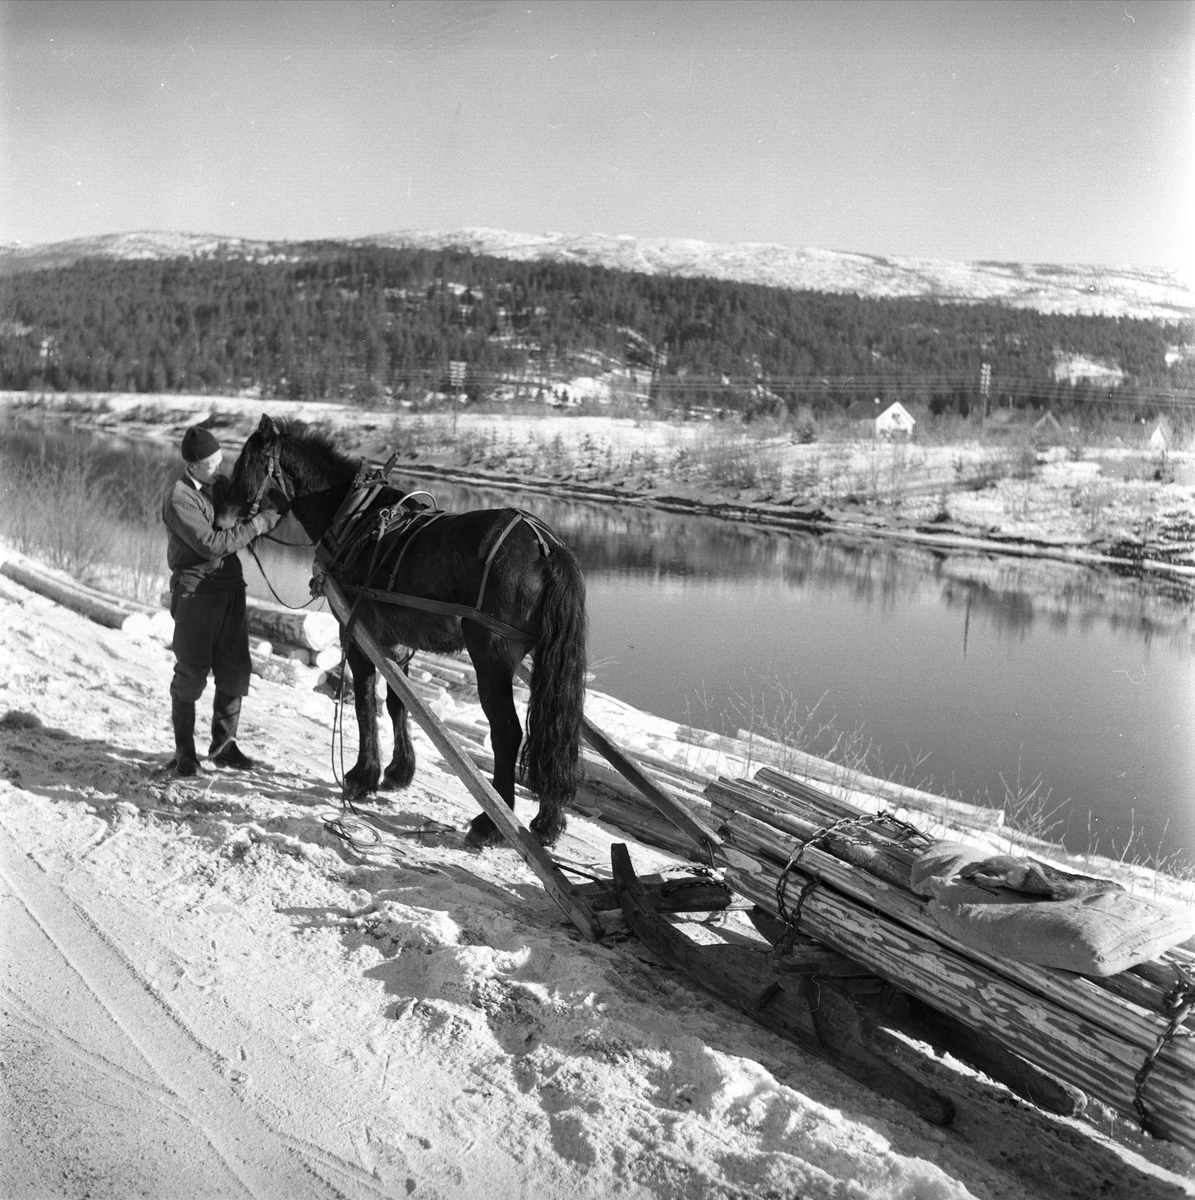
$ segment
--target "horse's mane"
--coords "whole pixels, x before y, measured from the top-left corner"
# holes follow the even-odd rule
[[[275,421],[275,426],[280,434],[323,458],[340,471],[349,475],[354,475],[358,468],[358,462],[350,458],[337,448],[328,434],[320,429],[309,426],[299,418],[283,418]]]

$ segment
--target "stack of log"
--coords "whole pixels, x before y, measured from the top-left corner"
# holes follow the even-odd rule
[[[1171,1022],[1162,998],[1179,979],[1174,967],[1195,968],[1195,952],[1180,946],[1158,960],[1106,979],[1092,979],[1057,970],[988,956],[951,940],[942,932],[910,885],[910,867],[928,839],[773,769],[762,768],[752,781],[721,779],[706,789],[715,817],[727,883],[790,929],[812,938],[863,965],[928,1006],[984,1036],[997,1038],[1007,1049],[1129,1119],[1138,1121],[1144,1109],[1153,1132],[1195,1149],[1195,1020],[1186,1019],[1174,1037],[1166,1037]],[[1138,1091],[1138,1074],[1156,1051],[1151,1067]]]

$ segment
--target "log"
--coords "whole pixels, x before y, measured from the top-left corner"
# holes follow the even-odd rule
[[[342,658],[342,650],[338,644],[319,650],[309,650],[310,664],[320,670],[328,670],[338,667]]]
[[[691,840],[679,831],[674,824],[643,803],[641,797],[628,798],[623,789],[613,794],[600,783],[586,783],[578,792],[573,805],[580,812],[612,826],[642,843],[665,851],[683,860],[707,862],[706,855],[694,849]]]
[[[1087,1097],[1081,1090],[1062,1081],[1011,1051],[996,1038],[963,1023],[928,1005],[915,1001],[910,1004],[910,1016],[901,1025],[910,1036],[926,1041],[939,1053],[945,1052],[1007,1086],[1014,1092],[1044,1110],[1068,1117],[1080,1117],[1087,1107]]]
[[[827,850],[851,864],[867,870],[878,878],[908,890],[912,866],[918,851],[900,843],[867,826],[852,826],[849,834],[834,831],[833,824],[843,817],[798,816],[774,805],[756,789],[720,780],[707,786],[706,794],[719,821],[724,822],[739,817],[761,823],[767,829],[759,833],[760,846],[768,847],[772,836],[787,839],[784,844],[793,848],[815,839]],[[875,819],[860,811],[859,820]],[[920,845],[929,844],[926,838]]]
[[[744,731],[740,738],[732,738],[688,726],[678,726],[677,740],[717,751],[730,757],[745,762],[757,761],[788,771],[798,771],[810,778],[850,790],[869,794],[890,804],[921,812],[955,828],[995,829],[1003,826],[1003,811],[964,803],[866,775]]]
[[[724,795],[723,799],[743,806],[743,811],[752,812],[781,829],[803,837],[798,826],[802,814],[809,822],[818,819],[825,825],[844,815],[868,816],[865,811],[829,795],[810,785],[790,778],[769,768],[760,768],[755,779],[768,787],[767,793],[755,784],[741,781],[728,785],[733,796]],[[1165,994],[1176,982],[1175,965],[1187,970],[1195,969],[1195,947],[1174,947],[1153,963],[1143,963],[1118,975],[1088,980],[1089,984],[1124,997],[1149,1010],[1161,1011]],[[791,824],[760,813],[750,806],[761,801],[773,812],[786,811],[797,822]],[[868,868],[908,889],[908,878],[904,874],[887,876],[873,866]],[[859,865],[865,865],[859,858],[845,853],[836,844],[828,846],[835,854]],[[882,831],[872,830],[858,831],[861,838],[883,841]],[[1042,844],[1039,851],[1049,857],[1062,848],[1049,844]],[[1187,1020],[1188,1027],[1195,1028],[1195,1016]],[[725,780],[711,786],[723,788]]]
[[[884,877],[870,873],[871,847],[832,837],[804,850],[799,860],[802,870],[940,944],[954,954],[972,960],[1148,1051],[1169,1023],[1162,1013],[1162,990],[1141,979],[1133,988],[1137,1002],[1086,977],[1059,970],[990,956],[949,939],[927,912],[925,902],[908,889],[908,873],[891,867],[900,860],[897,852],[883,854]],[[810,835],[795,834],[767,822],[765,804],[760,803],[754,814],[729,808],[738,793],[750,804],[750,785],[722,780],[709,789],[723,831],[731,845],[746,852],[750,863],[770,862],[781,868]],[[1175,1055],[1195,1073],[1195,1045],[1190,1039],[1177,1043]]]
[[[996,1039],[900,992],[895,996],[903,1005],[901,1016],[895,1016],[896,1002],[887,1003],[883,1018],[914,1039],[929,1044],[937,1055],[947,1053],[998,1081],[1042,1109],[1066,1116],[1077,1116],[1086,1108],[1087,1096],[1008,1050]],[[827,978],[878,978],[868,968],[819,943],[797,938],[795,944],[775,960],[778,969]],[[749,914],[752,923],[774,946],[787,937],[787,925],[756,905]]]
[[[320,612],[293,611],[249,597],[246,601],[251,631],[276,642],[286,642],[317,652],[339,644],[339,625],[332,613]]]
[[[127,611],[141,613],[152,616],[159,609],[155,605],[93,587],[73,577],[18,555],[18,557],[4,560],[24,569],[30,579],[40,579],[105,604],[109,604]],[[25,585],[36,591],[38,589],[31,583]]]
[[[954,1104],[907,1074],[896,1060],[900,1052],[851,1000],[829,983],[813,984],[803,977],[781,979],[769,968],[766,955],[740,946],[698,946],[661,917],[635,875],[625,844],[611,847],[613,872],[627,922],[656,958],[690,976],[695,982],[767,1027],[797,1043],[803,1049],[830,1062],[866,1086],[910,1108],[932,1124],[945,1125],[954,1119]]]
[[[787,780],[795,768],[809,777],[873,795],[894,805],[932,815],[955,828],[993,829],[1003,827],[1004,815],[1002,810],[936,795],[920,789],[852,771],[803,752],[792,750],[779,743],[767,742],[767,746],[788,755],[791,761],[787,772],[782,775],[783,761],[760,770]],[[762,740],[756,737],[754,745],[759,746]]]
[[[597,941],[604,935],[601,922],[583,897],[579,897],[544,848],[517,819],[511,809],[482,775],[468,756],[459,748],[416,690],[410,684],[398,663],[388,657],[366,628],[360,622],[353,624],[353,637],[389,685],[402,699],[417,722],[510,844],[540,880],[548,894],[588,940]],[[347,626],[353,611],[335,581],[326,574],[322,576],[323,591],[337,618]]]
[[[34,567],[6,559],[0,566],[0,572],[20,585],[109,628],[120,629],[134,616],[143,617],[143,613],[112,598],[107,598],[73,583],[64,581]]]
[[[274,603],[247,596],[246,605],[250,634],[281,644],[288,643],[313,651],[320,651],[339,644],[339,623],[331,613],[320,611],[293,610]],[[162,593],[160,598],[163,606],[169,608],[171,597],[168,591]]]
[[[1146,1051],[1086,1021],[1077,1021],[1071,1012],[948,950],[943,946],[825,885],[810,890],[801,909],[801,931],[863,964],[928,1005],[996,1039],[1010,1051],[1136,1122],[1135,1076],[1145,1061]],[[1195,1150],[1195,1095],[1190,1068],[1175,1061],[1178,1043],[1170,1042],[1158,1055],[1143,1092],[1152,1120],[1152,1131]],[[725,878],[738,891],[775,915],[780,868],[756,862],[754,872],[728,865]],[[795,873],[796,891],[812,877]]]
[[[642,794],[624,775],[587,746],[583,751],[585,780],[592,782],[598,782],[612,791],[619,792],[632,799],[642,801]],[[666,780],[670,794],[704,824],[712,825],[712,812],[710,802],[702,792],[686,781]],[[642,756],[628,750],[627,757],[642,769],[646,769],[648,765]],[[651,775],[657,775],[656,769],[651,767]]]

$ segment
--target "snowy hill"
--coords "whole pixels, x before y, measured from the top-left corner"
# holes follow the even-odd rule
[[[955,261],[904,257],[886,257],[761,243],[721,244],[685,239],[647,239],[599,234],[522,234],[478,227],[445,231],[405,231],[340,241],[343,245],[435,249],[456,248],[478,254],[525,261],[570,261],[625,271],[693,277],[699,276],[791,289],[847,293],[878,297],[921,297],[953,302],[995,302],[1047,312],[1097,314],[1164,320],[1190,320],[1195,313],[1195,297],[1189,280],[1163,268]],[[142,232],[108,235],[35,246],[0,245],[0,275],[64,266],[86,257],[141,259],[185,256],[244,258],[260,261],[295,261],[334,243],[266,242],[211,235]]]

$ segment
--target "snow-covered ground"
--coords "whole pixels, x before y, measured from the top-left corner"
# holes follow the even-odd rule
[[[385,809],[395,832],[355,853],[325,827],[338,810],[331,699],[257,679],[245,706],[242,744],[265,764],[247,777],[219,771],[181,782],[160,771],[170,751],[167,648],[99,625],[0,578],[0,1063],[0,1197],[445,1197],[874,1198],[1166,1198],[1195,1194],[1195,1155],[1143,1137],[1123,1121],[1081,1123],[1044,1115],[993,1084],[958,1069],[955,1126],[939,1130],[770,1033],[653,962],[611,915],[605,944],[584,943],[511,850],[467,851],[461,837],[474,805],[421,733],[417,781]],[[574,814],[558,857],[603,874],[617,832]],[[620,740],[641,737],[634,715],[612,704],[601,719]],[[668,868],[666,856],[630,843],[640,872]],[[355,755],[351,719],[344,758]]]

